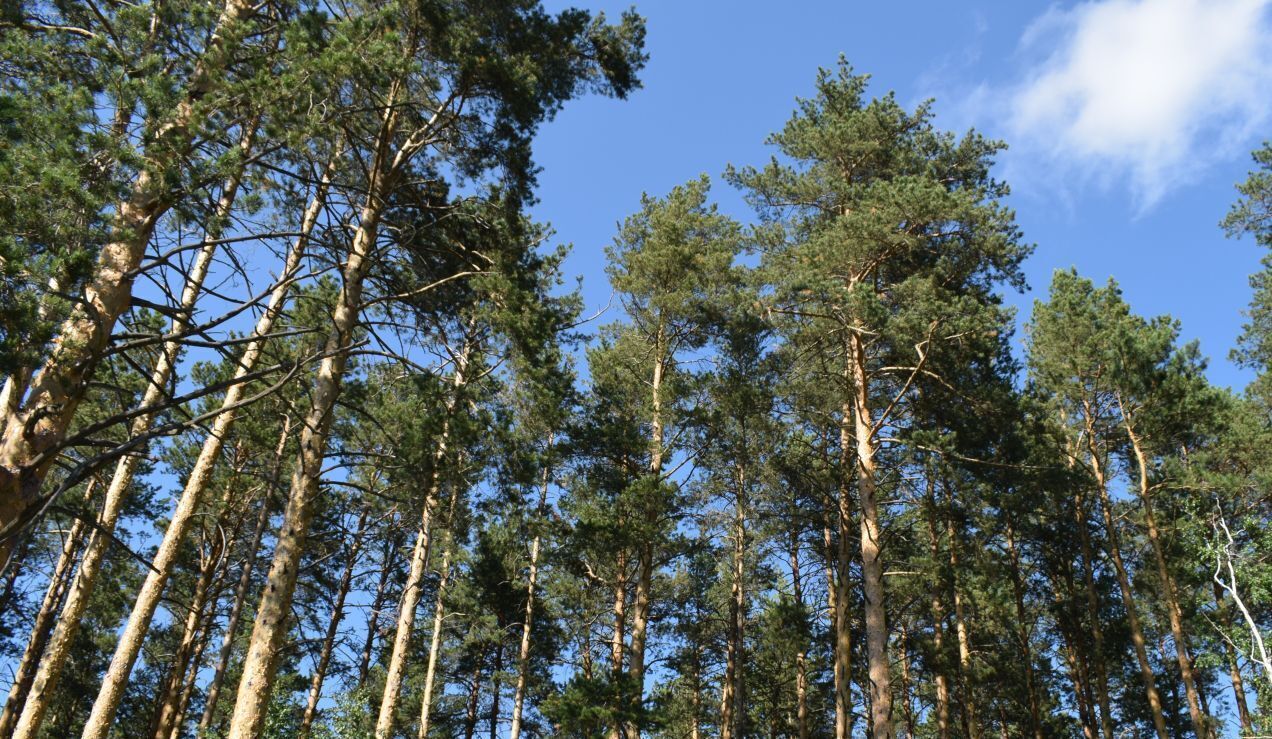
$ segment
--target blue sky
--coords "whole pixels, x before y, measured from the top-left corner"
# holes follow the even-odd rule
[[[1272,134],[1272,0],[1108,0],[1054,4],[983,0],[907,2],[762,2],[751,0],[644,0],[635,5],[648,23],[646,86],[625,102],[593,97],[572,102],[538,137],[537,156],[542,171],[536,217],[554,225],[559,240],[575,245],[566,271],[582,277],[589,313],[605,306],[610,296],[602,254],[620,220],[636,209],[642,191],[657,195],[705,171],[715,179],[714,197],[726,211],[745,221],[753,218],[737,192],[718,179],[727,164],[759,164],[772,154],[763,139],[789,118],[796,97],[810,95],[817,68],[833,66],[841,52],[858,71],[873,75],[872,95],[893,90],[907,105],[935,97],[937,126],[960,132],[972,126],[1009,144],[996,173],[1014,187],[1010,202],[1035,253],[1026,266],[1032,292],[1009,298],[1025,318],[1034,299],[1044,295],[1053,270],[1072,266],[1097,282],[1116,276],[1134,310],[1144,315],[1171,313],[1182,321],[1185,339],[1200,339],[1215,382],[1241,388],[1250,377],[1227,362],[1250,294],[1246,277],[1258,269],[1259,249],[1253,242],[1227,240],[1217,225],[1236,195],[1233,187],[1250,169],[1249,151]],[[617,16],[630,2],[549,2],[553,10],[575,5]]]

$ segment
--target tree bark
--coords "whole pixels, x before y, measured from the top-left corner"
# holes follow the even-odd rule
[[[29,691],[49,639],[55,625],[59,605],[65,595],[80,547],[83,541],[85,524],[77,518],[66,536],[42,601],[33,623],[27,644],[14,675],[3,711],[0,715],[0,738],[7,739],[12,736],[21,708],[25,705]],[[84,499],[90,499],[97,485],[97,477],[91,477],[86,486]]]
[[[375,730],[376,739],[389,739],[406,667],[407,652],[415,621],[415,614],[422,592],[431,542],[433,517],[441,482],[440,470],[448,447],[451,424],[464,385],[468,360],[474,348],[467,336],[464,344],[456,356],[452,379],[451,396],[447,399],[441,431],[433,456],[429,485],[423,502],[420,526],[417,532],[409,573],[402,592],[392,652],[388,663],[385,688],[381,699]]]
[[[983,730],[978,717],[976,701],[973,693],[974,681],[972,674],[970,636],[958,576],[960,565],[957,532],[954,525],[952,493],[947,482],[946,489],[946,533],[948,541],[948,553],[950,569],[950,586],[952,591],[961,680],[962,697],[966,734],[972,739],[980,739]]]
[[[536,511],[536,532],[531,544],[527,578],[526,600],[521,637],[518,650],[518,673],[514,693],[509,739],[520,739],[522,715],[529,670],[529,661],[541,539],[539,527],[547,517],[547,498],[551,473],[549,467],[545,464],[542,475],[538,505]],[[550,433],[547,439],[547,447],[550,452],[554,439]]]
[[[451,545],[444,549],[439,575],[439,583],[434,610],[428,662],[425,677],[417,737],[423,739],[427,736],[430,725],[433,696],[445,617],[445,593],[449,583],[452,551]]]
[[[1028,616],[1025,604],[1025,592],[1019,556],[1015,543],[1014,528],[1009,520],[1006,526],[1006,544],[1011,566],[1011,575],[1016,616],[1017,638],[1021,652],[1021,658],[1024,666],[1026,685],[1026,692],[1029,705],[1031,729],[1035,739],[1043,739],[1041,711],[1037,690],[1037,682],[1031,646],[1030,627],[1031,620]]]
[[[264,534],[270,518],[270,490],[279,485],[286,443],[290,435],[291,421],[290,416],[284,416],[281,432],[275,450],[270,482],[272,487],[263,493],[253,534],[236,588],[212,679],[207,690],[204,709],[198,725],[199,735],[209,734],[219,700],[220,693],[233,651],[234,643]]]
[[[851,402],[844,402],[840,424],[840,463],[839,488],[835,508],[837,533],[835,555],[835,574],[830,580],[833,635],[833,679],[836,739],[849,739],[852,734],[854,718],[852,707],[852,618],[849,610],[851,602],[851,565],[854,522],[851,508],[852,494],[849,470],[853,468],[852,457],[854,450],[852,431],[853,406]],[[823,535],[829,537],[829,528]]]
[[[253,628],[227,739],[255,739],[263,724],[276,672],[278,651],[286,632],[300,562],[314,510],[335,405],[341,390],[351,342],[359,322],[363,285],[375,246],[380,220],[386,207],[395,171],[390,150],[397,126],[398,110],[393,104],[397,94],[390,93],[369,173],[367,196],[342,274],[343,282],[325,347],[325,355],[313,384],[310,407],[304,419],[300,437],[300,451],[273,558]]]
[[[132,486],[136,470],[142,459],[142,453],[134,452],[121,457],[117,463],[103,502],[96,529],[90,538],[46,654],[38,670],[14,734],[15,739],[32,739],[36,736],[92,593],[113,536],[114,529]],[[190,326],[196,303],[216,252],[221,223],[230,215],[243,172],[242,167],[225,182],[210,225],[205,231],[204,245],[199,250],[185,282],[177,311],[171,322],[170,333],[178,337]],[[148,434],[163,402],[182,347],[180,339],[164,341],[138,408],[144,411],[135,417],[128,430],[133,439]],[[245,159],[252,148],[256,125],[253,120],[239,144],[241,154]]]
[[[237,415],[237,408],[247,390],[247,383],[235,382],[227,389],[222,405],[188,478],[133,607],[84,730],[83,739],[106,739],[127,682],[184,541],[196,517],[205,492]],[[252,339],[247,345],[235,371],[235,379],[240,380],[253,371],[275,322],[285,306],[286,298],[306,250],[309,237],[321,212],[335,164],[334,156],[302,218],[300,233],[286,257],[282,272],[254,329]]]
[[[159,707],[154,723],[153,739],[167,739],[177,726],[176,721],[186,674],[194,658],[198,640],[199,627],[203,619],[203,613],[211,583],[217,567],[217,562],[221,554],[214,546],[202,560],[192,596],[188,607],[180,641],[176,653],[172,656]]]
[[[183,160],[192,145],[191,130],[199,113],[198,102],[216,90],[236,48],[230,39],[236,26],[254,10],[250,0],[227,0],[215,27],[192,73],[184,95],[168,119],[158,126],[127,198],[118,205],[110,241],[102,247],[94,275],[84,289],[83,300],[64,321],[50,355],[31,382],[26,400],[16,412],[6,413],[0,423],[0,569],[7,568],[15,537],[42,509],[41,486],[57,455],[51,453],[63,440],[119,317],[130,307],[133,280],[157,223],[178,196],[166,174]],[[31,717],[37,722],[45,702],[37,694]]]
[[[808,702],[808,682],[807,647],[803,640],[805,634],[801,632],[801,643],[796,655],[796,722],[799,739],[809,739],[810,733]],[[805,607],[799,553],[799,532],[793,525],[790,531],[790,557],[792,577],[792,594],[796,604],[802,614]]]
[[[1198,739],[1209,739],[1214,733],[1206,719],[1189,652],[1189,639],[1185,629],[1175,581],[1170,572],[1153,509],[1152,493],[1149,481],[1148,462],[1139,436],[1135,431],[1133,418],[1128,407],[1119,398],[1124,428],[1136,459],[1138,478],[1138,490],[1143,508],[1145,524],[1153,555],[1161,590],[1160,595],[1165,602],[1175,650],[1175,656],[1179,667],[1193,729]]]
[[[1238,652],[1232,641],[1225,636],[1221,635],[1229,665],[1229,672],[1234,694],[1234,699],[1239,721],[1243,734],[1252,734],[1254,730],[1238,659]],[[1224,605],[1224,592],[1220,584],[1214,583],[1215,602],[1224,627],[1231,629],[1230,615]]]
[[[867,658],[870,693],[871,736],[875,739],[893,739],[892,711],[891,666],[888,651],[888,633],[881,549],[881,534],[876,493],[874,426],[870,405],[865,348],[860,335],[854,331],[849,338],[854,430],[856,441],[857,478],[860,514],[860,533]],[[846,573],[840,579],[847,580]]]
[[[744,579],[747,525],[747,512],[746,477],[744,465],[738,464],[737,469],[732,540],[732,551],[729,611],[729,622],[727,627],[726,670],[723,683],[721,713],[721,739],[732,739],[746,735],[745,718],[745,686],[744,682],[746,657],[744,652],[747,610],[747,599]]]
[[[950,739],[950,696],[948,676],[946,672],[945,623],[946,616],[944,603],[941,597],[943,586],[943,578],[937,573],[932,579],[932,585],[930,593],[930,605],[933,627],[933,642],[934,658],[932,668],[935,674],[933,680],[936,692],[936,700],[935,715],[937,727],[937,735],[939,739]],[[932,563],[939,568],[941,560],[936,514],[935,482],[929,473],[927,484],[927,521],[929,553]]]
[[[379,629],[379,619],[386,597],[391,572],[396,556],[396,551],[401,542],[396,530],[386,542],[382,553],[380,574],[365,626],[366,635],[360,656],[356,684],[359,688],[365,684],[370,670],[370,664],[376,635]]]
[[[327,670],[330,664],[335,644],[344,615],[344,605],[352,584],[355,567],[360,550],[370,510],[369,506],[364,505],[358,519],[354,535],[346,554],[346,562],[337,586],[336,595],[320,651],[311,676],[310,687],[302,720],[297,732],[298,739],[307,739],[311,731]]]
[[[1112,506],[1107,489],[1107,483],[1093,436],[1093,429],[1089,420],[1087,434],[1091,468],[1094,475],[1104,524],[1107,536],[1107,548],[1115,569],[1115,573],[1126,614],[1132,642],[1139,667],[1154,726],[1158,739],[1170,739],[1165,722],[1160,695],[1157,689],[1151,665],[1148,660],[1145,640],[1128,574],[1122,558],[1117,527],[1112,515]]]

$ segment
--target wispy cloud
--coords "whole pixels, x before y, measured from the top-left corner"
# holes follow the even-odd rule
[[[1272,31],[1268,11],[1272,0],[1097,0],[1066,8],[1054,7],[1030,25],[1021,40],[1020,56],[1029,59],[1022,77],[1009,87],[979,89],[974,104],[1000,117],[1018,158],[1045,159],[1051,172],[1104,186],[1128,186],[1142,209],[1152,206],[1166,191],[1185,182],[1216,161],[1242,152],[1268,122],[1272,111]]]

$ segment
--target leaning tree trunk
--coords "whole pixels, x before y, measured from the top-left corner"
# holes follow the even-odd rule
[[[891,665],[888,653],[888,633],[881,548],[881,531],[878,512],[874,434],[875,430],[870,406],[865,349],[861,336],[854,332],[849,336],[851,377],[853,382],[853,414],[857,461],[862,573],[865,614],[866,648],[870,695],[871,736],[875,739],[893,739],[895,734],[892,719]]]
[[[98,518],[96,529],[90,538],[46,654],[41,662],[14,734],[15,739],[35,739],[84,614],[113,536],[114,529],[132,485],[142,454],[135,452],[124,455],[117,463]],[[176,313],[171,321],[170,336],[179,337],[190,327],[196,303],[216,252],[221,224],[229,217],[243,174],[241,166],[225,183],[201,247],[188,274]],[[149,434],[163,402],[182,347],[180,338],[172,338],[163,343],[135,418],[129,429],[130,437],[137,438]],[[256,123],[255,119],[246,129],[239,146],[242,157],[246,159],[253,145]]]
[[[192,144],[191,128],[196,127],[203,100],[222,84],[235,47],[234,30],[256,7],[250,0],[226,0],[216,27],[192,73],[183,97],[176,105],[171,116],[155,127],[156,134],[126,199],[118,205],[111,238],[101,249],[95,273],[84,289],[83,301],[62,324],[52,352],[30,384],[23,406],[0,419],[0,570],[7,566],[16,536],[42,509],[41,486],[57,455],[51,453],[64,439],[96,367],[104,353],[117,320],[130,306],[132,285],[158,221],[179,196],[174,188],[180,179],[169,175],[181,165]]]
[[[310,396],[310,407],[303,420],[299,454],[272,561],[250,639],[227,739],[256,739],[263,724],[276,673],[278,652],[286,632],[299,568],[317,496],[334,410],[342,385],[350,348],[359,319],[364,281],[369,270],[381,219],[388,200],[395,171],[390,147],[397,127],[398,108],[390,104],[386,109],[370,169],[367,196],[342,274],[342,286],[332,318],[331,330]]]
[[[306,739],[310,734],[317,710],[327,670],[330,664],[339,630],[344,614],[344,605],[351,587],[356,563],[370,510],[365,504],[359,517],[353,539],[346,554],[346,561],[338,584],[335,598],[318,659],[315,663],[305,709],[297,733],[298,739]]]
[[[39,609],[34,620],[27,644],[13,677],[10,689],[0,719],[0,739],[8,739],[12,736],[21,708],[25,705],[29,691],[52,631],[55,627],[58,608],[66,592],[83,539],[85,526],[82,520],[76,519],[66,537]],[[92,476],[86,486],[84,499],[90,499],[97,485],[97,478]]]
[[[1107,540],[1107,549],[1114,566],[1116,577],[1127,618],[1130,634],[1155,730],[1159,739],[1170,739],[1164,718],[1161,698],[1156,686],[1152,667],[1148,659],[1145,639],[1128,573],[1121,555],[1118,531],[1112,513],[1112,505],[1107,489],[1107,481],[1092,434],[1093,430],[1088,422],[1087,434],[1091,468],[1095,478]]]
[[[531,544],[527,578],[526,602],[517,659],[518,663],[518,672],[515,687],[509,739],[520,739],[522,715],[529,670],[529,661],[541,539],[540,528],[547,516],[547,498],[551,473],[549,467],[545,465],[543,470],[535,524],[536,532]],[[553,443],[553,434],[548,434],[547,444],[549,451]]]
[[[410,638],[414,630],[415,614],[422,593],[431,543],[433,517],[441,482],[440,472],[448,448],[451,425],[466,379],[467,364],[474,347],[466,336],[464,344],[457,356],[451,384],[451,394],[446,403],[441,431],[433,454],[429,485],[423,502],[420,526],[417,532],[409,573],[403,588],[392,650],[388,664],[385,687],[381,700],[375,728],[376,739],[389,739],[405,672]]]
[[[1231,640],[1227,638],[1222,638],[1229,665],[1229,672],[1239,721],[1243,735],[1252,734],[1254,730],[1239,662],[1237,649]],[[1221,621],[1220,625],[1227,631],[1231,629],[1231,623],[1230,614],[1224,604],[1224,591],[1221,585],[1216,582],[1214,586],[1215,601]]]
[[[270,518],[270,492],[279,485],[286,444],[290,434],[291,421],[289,416],[284,416],[281,433],[275,451],[269,487],[263,492],[251,543],[237,583],[212,679],[208,687],[204,708],[198,726],[199,736],[209,734],[220,696],[220,691],[227,673],[238,629],[264,533]]]
[[[242,380],[254,370],[276,321],[283,310],[290,287],[298,271],[312,231],[322,210],[327,189],[335,164],[334,156],[302,218],[300,233],[287,254],[282,272],[271,293],[265,310],[260,317],[235,371],[235,382],[227,389],[218,414],[193,466],[146,577],[139,592],[85,727],[83,739],[106,739],[134,664],[188,532],[197,516],[201,502],[247,389],[247,383]]]
[[[1170,572],[1153,509],[1152,493],[1149,481],[1148,462],[1128,408],[1119,401],[1122,409],[1123,425],[1137,462],[1139,496],[1143,505],[1145,525],[1153,554],[1160,587],[1160,595],[1165,602],[1175,650],[1175,655],[1184,687],[1190,717],[1194,731],[1198,739],[1209,739],[1213,733],[1206,720],[1189,651],[1189,640],[1183,624],[1183,618],[1175,581]]]
[[[439,582],[435,602],[429,652],[417,735],[418,739],[425,739],[429,730],[434,688],[438,661],[440,657],[441,643],[445,613],[445,597],[450,575],[451,561],[456,543],[453,534],[444,550],[439,575]],[[454,517],[459,495],[459,485],[452,484],[448,518],[453,528]]]

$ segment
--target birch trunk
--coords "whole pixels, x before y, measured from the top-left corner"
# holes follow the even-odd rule
[[[176,105],[170,118],[158,126],[145,160],[131,186],[128,198],[118,205],[111,240],[102,247],[93,276],[85,287],[82,302],[62,324],[51,354],[30,383],[27,398],[18,411],[6,413],[0,424],[0,569],[7,567],[16,534],[39,513],[41,485],[57,456],[49,453],[62,442],[119,317],[130,307],[132,283],[156,224],[178,196],[165,182],[168,172],[179,164],[189,150],[199,108],[197,103],[216,90],[236,48],[230,40],[235,26],[249,16],[255,6],[248,0],[226,0],[217,24],[191,76],[183,99]]]
[[[1226,654],[1229,664],[1229,672],[1233,690],[1235,703],[1239,721],[1243,734],[1252,734],[1254,730],[1252,719],[1248,705],[1246,693],[1238,659],[1238,652],[1232,641],[1227,638],[1221,638],[1224,644]],[[1230,615],[1224,604],[1224,589],[1216,582],[1214,588],[1215,601],[1218,612],[1222,619],[1221,624],[1228,630],[1232,629]]]

